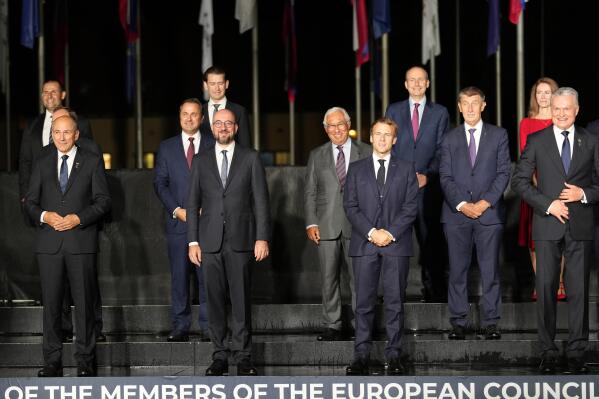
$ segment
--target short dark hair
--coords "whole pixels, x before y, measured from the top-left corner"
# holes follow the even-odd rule
[[[209,74],[224,75],[226,81],[226,73],[225,69],[214,65],[208,68],[207,68],[203,75],[203,82],[207,82]]]
[[[458,102],[459,102],[462,96],[470,97],[472,96],[479,95],[484,102],[485,98],[485,95],[483,91],[479,88],[475,86],[469,86],[460,90],[458,94]]]
[[[385,124],[391,126],[393,130],[395,136],[397,136],[397,133],[398,127],[395,121],[392,119],[386,117],[382,117],[377,119],[371,124],[370,131],[370,135],[372,135],[373,129],[375,125],[381,123],[381,124]]]
[[[202,109],[202,105],[201,101],[197,98],[190,98],[183,100],[180,105],[180,110],[184,104],[189,103],[197,104],[199,106],[200,110]]]

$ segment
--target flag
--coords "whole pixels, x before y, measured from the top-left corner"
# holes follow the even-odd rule
[[[126,61],[126,93],[128,104],[132,103],[136,87],[135,88],[136,76],[136,63],[135,44],[139,37],[139,34],[137,22],[137,0],[119,0],[119,9],[120,21],[123,28],[127,44]]]
[[[510,0],[510,9],[509,20],[514,24],[518,24],[520,16],[520,13],[524,10],[525,6],[525,0]]]
[[[55,3],[53,19],[53,30],[52,51],[54,76],[58,79],[59,82],[66,83],[65,78],[66,63],[65,56],[68,43],[68,7],[67,0],[57,0]]]
[[[6,94],[8,79],[8,0],[0,0],[0,84],[2,92]]]
[[[297,62],[297,53],[296,30],[294,7],[295,0],[286,0],[284,5],[283,24],[282,34],[285,47],[285,56],[286,72],[285,89],[288,94],[288,101],[294,104],[297,91],[296,81],[298,65]]]
[[[202,40],[202,72],[203,72],[213,65],[212,36],[214,32],[213,9],[213,0],[202,0],[198,23],[203,27]],[[206,92],[204,96],[208,96],[208,92]]]
[[[240,35],[248,30],[253,29],[256,24],[257,19],[256,0],[236,0],[235,9],[235,18],[239,21],[240,29]]]
[[[39,36],[40,31],[39,16],[39,0],[22,0],[21,30],[20,41],[23,46],[33,49],[35,38]]]
[[[487,56],[490,56],[496,53],[499,45],[500,39],[500,29],[499,6],[499,0],[488,0],[488,27],[487,50]]]
[[[363,64],[369,61],[368,30],[368,22],[366,10],[365,0],[351,0],[353,8],[353,48],[356,53],[356,66],[359,67]]]
[[[373,0],[372,6],[373,12],[372,11],[373,26],[374,38],[379,39],[382,35],[391,31],[391,24],[390,5],[389,0]]]
[[[439,28],[438,3],[437,0],[423,0],[422,21],[422,65],[426,64],[430,60],[431,52],[434,56],[438,56],[441,52],[441,48]]]

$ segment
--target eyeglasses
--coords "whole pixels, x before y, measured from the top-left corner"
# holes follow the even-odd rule
[[[341,123],[333,124],[327,124],[326,127],[328,129],[334,130],[338,128],[340,130],[346,129],[347,127],[347,123],[345,122],[339,122]]]
[[[235,122],[227,120],[228,121],[222,121],[218,120],[213,122],[213,126],[217,128],[221,128],[223,125],[227,128],[230,128],[234,126],[235,124]]]

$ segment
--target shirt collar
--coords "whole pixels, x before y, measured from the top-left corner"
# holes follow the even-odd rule
[[[224,97],[217,103],[224,106],[225,107],[226,107],[227,99],[225,95]],[[213,106],[215,103],[211,98],[208,102],[209,107]],[[224,108],[220,108],[219,110],[222,109]]]
[[[481,132],[482,130],[483,123],[482,119],[478,121],[476,125],[472,126],[466,123],[464,123],[465,131],[467,132],[472,128],[476,129],[477,132]]]
[[[351,142],[351,137],[350,139],[349,135],[345,143],[341,144],[341,146],[345,149],[347,148],[348,144],[352,143]],[[334,149],[336,149],[338,145],[335,144],[331,142],[331,146],[332,145]]]
[[[227,150],[228,155],[232,154],[234,152],[235,146],[235,142],[234,140],[227,146],[223,146],[217,142],[215,144],[215,150],[217,154],[221,153],[222,150]]]
[[[561,129],[554,125],[553,126],[554,135],[560,135],[561,137],[561,133],[564,131],[567,131],[573,135],[575,130],[574,124],[567,129]]]
[[[199,142],[200,136],[199,130],[192,135],[191,136],[186,133],[183,131],[182,130],[181,135],[184,141],[187,142],[188,142],[190,137],[193,137],[194,139],[194,144]]]
[[[51,118],[53,113],[46,109],[45,110],[45,116],[46,120],[47,118]]]
[[[383,159],[386,161],[386,165],[388,165],[390,160],[391,154],[391,153],[386,154],[383,158],[381,158],[376,154],[373,151],[372,156],[372,157],[375,163],[379,163],[377,162],[381,159]]]
[[[70,157],[67,159],[73,159],[77,151],[77,147],[78,146],[74,145],[73,146],[69,152],[65,154],[66,153],[63,153],[57,149],[58,159],[62,159],[60,158],[64,155],[68,155]]]
[[[418,101],[420,111],[422,109],[423,109],[426,103],[426,94],[422,99]],[[413,107],[416,102],[416,101],[411,98],[413,97],[409,97],[409,103],[410,107]]]

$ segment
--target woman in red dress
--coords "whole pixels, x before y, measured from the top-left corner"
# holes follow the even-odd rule
[[[528,117],[523,119],[520,123],[520,152],[524,151],[528,136],[545,128],[552,124],[550,103],[551,95],[558,87],[557,83],[551,78],[543,77],[536,81],[531,90]],[[536,259],[534,245],[532,238],[532,228],[533,210],[526,202],[521,201],[519,225],[519,237],[518,242],[520,246],[527,247],[528,246],[533,270],[536,274]],[[563,282],[563,273],[564,263],[562,258],[562,263],[560,275],[560,283],[558,293],[558,300],[564,301],[566,298]],[[534,291],[531,298],[532,300],[536,300],[536,291]],[[533,175],[533,182],[536,186],[536,177]]]

